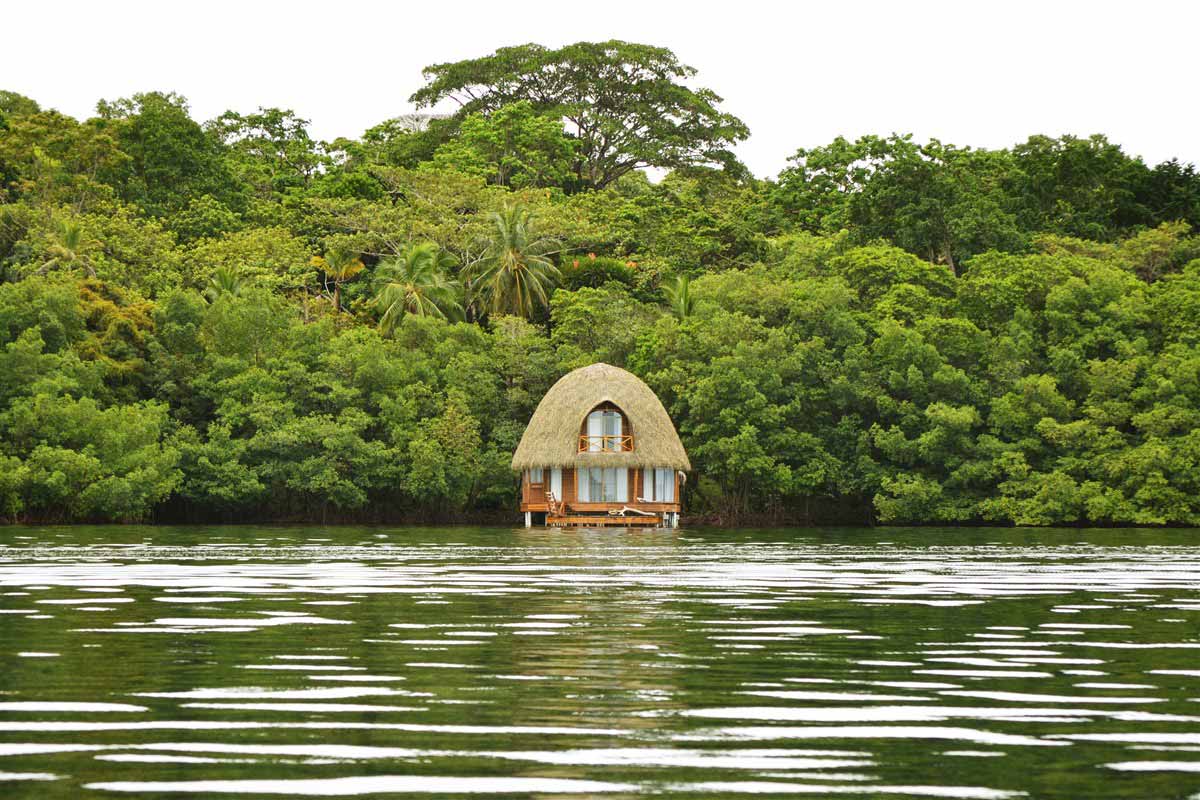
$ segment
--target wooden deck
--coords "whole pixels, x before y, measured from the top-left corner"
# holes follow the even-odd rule
[[[546,525],[552,527],[658,527],[666,525],[660,515],[648,516],[632,514],[623,516],[617,515],[594,515],[573,514],[569,515],[548,515],[546,519]]]

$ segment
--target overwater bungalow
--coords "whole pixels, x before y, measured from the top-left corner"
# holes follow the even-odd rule
[[[669,415],[653,391],[634,374],[602,362],[569,372],[555,383],[539,403],[513,456],[512,468],[521,473],[521,508],[527,528],[537,521],[550,526],[678,526],[682,484],[691,465]]]

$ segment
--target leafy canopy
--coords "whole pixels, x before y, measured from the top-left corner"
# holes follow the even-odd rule
[[[476,113],[489,114],[511,104],[526,101],[539,111],[561,116],[577,146],[572,171],[580,187],[603,188],[638,167],[676,168],[704,164],[733,165],[734,159],[728,148],[750,134],[743,121],[718,109],[721,98],[707,88],[690,88],[682,82],[696,74],[694,69],[681,63],[669,49],[615,40],[604,42],[581,42],[554,49],[535,44],[501,48],[489,56],[430,66],[423,71],[428,83],[410,98],[420,106],[430,106],[449,98],[458,103],[460,118]]]

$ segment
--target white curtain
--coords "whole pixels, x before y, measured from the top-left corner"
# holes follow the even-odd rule
[[[562,468],[552,468],[551,471],[550,489],[554,497],[558,501],[562,501]]]
[[[616,451],[621,450],[621,445],[618,437],[622,434],[622,419],[620,413],[613,411],[606,411],[604,414],[604,435],[611,438],[606,439],[606,449]]]
[[[595,411],[588,415],[587,422],[588,451],[593,452],[599,452],[602,448],[605,422],[603,412]]]
[[[629,472],[627,468],[593,468],[578,468],[577,473],[577,498],[579,502],[616,502],[625,503],[629,501]]]
[[[657,468],[655,471],[655,494],[659,502],[671,503],[675,501],[674,492],[675,483],[674,478],[674,470],[670,468]]]

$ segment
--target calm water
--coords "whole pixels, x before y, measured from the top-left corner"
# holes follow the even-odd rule
[[[797,530],[793,531],[556,532],[497,529],[95,528],[0,528],[0,798],[375,795],[621,797],[652,793],[673,797],[772,795],[877,797],[1200,798],[1200,531]]]

